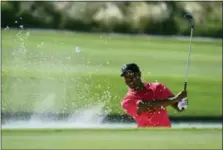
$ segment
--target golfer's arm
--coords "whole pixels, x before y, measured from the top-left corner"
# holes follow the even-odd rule
[[[171,105],[171,106],[177,103],[179,101],[174,97],[170,97],[170,98],[163,100],[159,100],[147,101],[143,101],[143,100],[138,103],[138,106],[137,113],[139,113],[150,110],[155,109],[162,107],[166,107]]]

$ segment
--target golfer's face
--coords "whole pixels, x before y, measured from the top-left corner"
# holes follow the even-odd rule
[[[126,85],[128,85],[128,87],[133,88],[135,88],[136,87],[139,80],[139,75],[135,73],[130,72],[126,72],[124,75],[124,77]]]

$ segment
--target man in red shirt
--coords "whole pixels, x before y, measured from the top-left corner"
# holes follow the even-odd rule
[[[157,82],[151,83],[143,82],[141,79],[141,72],[138,66],[134,63],[124,65],[121,71],[121,76],[124,77],[125,82],[129,88],[127,93],[123,100],[122,99],[121,105],[125,112],[133,118],[137,124],[138,127],[171,127],[171,123],[166,108],[167,106],[171,106],[178,111],[183,111],[187,106],[187,91],[183,91],[175,96],[164,84]]]

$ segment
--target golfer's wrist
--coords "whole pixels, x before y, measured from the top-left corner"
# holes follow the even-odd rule
[[[172,97],[171,97],[167,99],[173,103],[175,103],[179,102],[179,100],[176,96]]]

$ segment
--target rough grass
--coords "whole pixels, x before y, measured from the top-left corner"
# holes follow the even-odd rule
[[[2,105],[3,111],[15,112],[18,111],[28,111],[32,112],[37,107],[46,107],[44,106],[39,106],[44,100],[46,104],[50,94],[53,102],[44,111],[66,112],[70,112],[78,108],[100,102],[105,103],[105,109],[112,113],[124,114],[119,104],[128,89],[119,75],[122,64],[132,62],[136,62],[142,69],[144,80],[153,82],[158,81],[164,83],[175,93],[179,92],[183,87],[185,67],[189,44],[188,40],[171,39],[122,36],[99,34],[85,34],[66,32],[34,31],[30,30],[22,31],[12,30],[2,32]],[[170,115],[194,116],[192,115],[207,116],[220,116],[222,112],[222,90],[221,86],[222,70],[222,43],[214,41],[193,41],[191,59],[188,82],[189,101],[189,106],[188,110],[181,114],[177,114],[170,108]],[[76,48],[80,48],[80,53],[76,52]]]
[[[221,135],[222,129],[165,129],[160,129],[74,129],[70,130],[62,129],[52,129],[48,130],[44,129],[40,130],[2,130],[2,148],[5,149],[183,149],[220,149],[222,146],[222,137]]]

